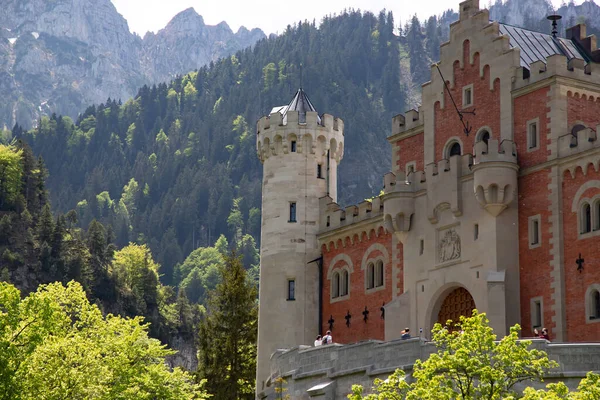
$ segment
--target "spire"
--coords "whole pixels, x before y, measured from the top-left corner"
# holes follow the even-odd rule
[[[283,116],[283,122],[286,124],[287,120],[286,116],[288,111],[298,111],[299,117],[299,123],[306,123],[306,114],[308,111],[317,112],[317,111],[310,100],[307,95],[302,88],[299,88],[294,97],[288,105],[283,108],[281,112]],[[321,120],[320,116],[317,116],[317,122],[321,125]]]

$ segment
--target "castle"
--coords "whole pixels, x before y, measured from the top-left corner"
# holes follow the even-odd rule
[[[277,349],[312,343],[318,334],[331,329],[336,343],[352,343],[367,339],[394,340],[406,326],[414,336],[430,337],[433,324],[470,314],[473,308],[486,313],[497,335],[507,334],[509,327],[519,322],[526,337],[537,327],[546,327],[553,342],[600,341],[600,143],[596,135],[600,125],[600,56],[595,36],[586,36],[585,24],[570,27],[565,38],[489,21],[489,11],[480,9],[478,0],[461,2],[459,20],[450,26],[450,41],[441,45],[440,62],[431,68],[431,81],[423,84],[421,107],[393,118],[390,141],[392,156],[391,172],[383,176],[384,192],[369,201],[343,208],[336,203],[336,173],[344,151],[344,121],[327,114],[319,115],[303,90],[299,90],[289,105],[275,108],[257,123],[257,151],[264,168],[263,187],[257,388],[260,392],[270,380],[269,359]]]

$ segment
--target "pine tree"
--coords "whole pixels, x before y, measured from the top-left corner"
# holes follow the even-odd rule
[[[207,311],[200,324],[199,343],[199,357],[198,379],[207,379],[207,388],[215,400],[242,399],[254,399],[254,389],[258,314],[257,299],[257,289],[248,279],[240,257],[233,254],[225,257],[225,263],[220,267],[221,281],[214,291],[210,293],[207,304]]]

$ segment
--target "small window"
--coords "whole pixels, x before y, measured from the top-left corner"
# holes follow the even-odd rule
[[[473,105],[473,85],[470,85],[463,88],[463,107],[468,107]]]
[[[340,293],[340,276],[338,272],[333,273],[332,286],[332,298],[336,298],[339,297]]]
[[[341,285],[340,296],[344,296],[348,294],[349,288],[349,274],[347,270],[344,270],[342,273]]]
[[[541,219],[539,214],[535,216],[529,217],[529,248],[533,248],[537,247],[541,245],[541,226],[540,221]]]
[[[455,142],[450,146],[449,151],[449,158],[453,156],[459,155],[460,157],[461,153],[461,147],[459,143],[457,142]]]
[[[290,148],[291,146],[291,152],[296,152],[296,143],[298,143],[294,140],[292,140],[291,143]]]
[[[528,123],[527,134],[528,149],[530,150],[538,148],[539,138],[538,128],[538,124],[537,120]]]
[[[376,267],[375,287],[380,287],[384,285],[384,266],[382,261],[378,261]]]
[[[531,312],[532,312],[532,324],[533,328],[538,328],[542,326],[542,306],[541,299],[536,299],[532,301],[532,305],[533,305]]]
[[[295,300],[295,281],[294,279],[290,279],[289,281],[288,279],[288,295],[287,300]]]
[[[413,174],[416,170],[416,162],[412,161],[412,162],[407,163],[405,167],[405,171],[407,178],[412,172]]]
[[[594,203],[592,215],[594,220],[593,229],[594,231],[599,230],[600,230],[600,199],[599,199],[594,202]]]
[[[474,240],[476,241],[478,239],[479,235],[479,226],[480,225],[476,224],[474,226]]]
[[[296,219],[296,202],[290,202],[289,205],[289,222],[297,222]]]
[[[373,263],[369,263],[367,267],[367,289],[371,289],[374,288],[375,284],[375,276],[374,265]]]
[[[595,289],[592,293],[592,312],[590,316],[590,319],[600,319],[600,291]]]
[[[326,226],[329,227],[330,225],[330,216],[327,216],[326,221]]]
[[[317,164],[317,178],[321,178],[322,179],[323,177],[322,164]]]
[[[581,222],[580,231],[582,234],[591,232],[591,208],[589,203],[585,202],[584,202],[581,208]]]
[[[423,255],[424,253],[424,239],[420,239],[419,255]]]

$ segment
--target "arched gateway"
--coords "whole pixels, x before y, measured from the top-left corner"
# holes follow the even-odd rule
[[[472,310],[475,309],[475,303],[473,298],[469,292],[465,288],[459,287],[449,293],[444,300],[440,308],[437,321],[443,325],[449,320],[456,322],[460,321],[460,316],[472,316]]]

